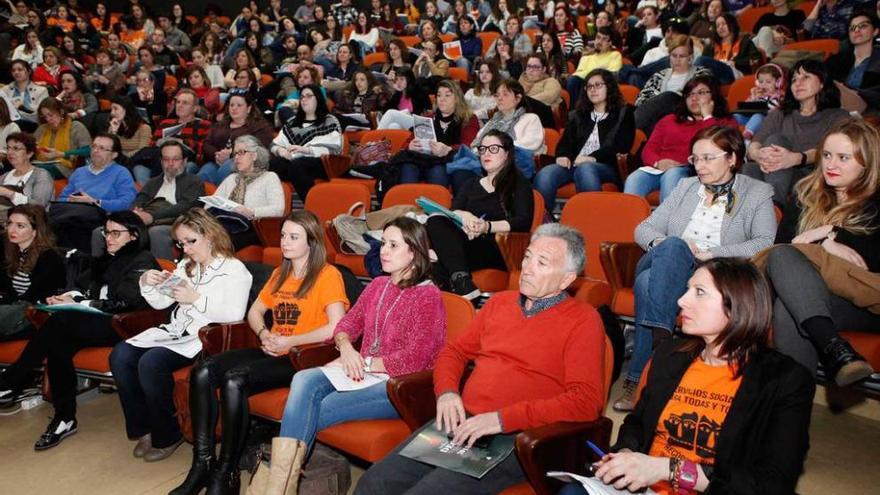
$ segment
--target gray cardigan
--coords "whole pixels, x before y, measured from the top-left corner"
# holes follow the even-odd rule
[[[736,195],[736,200],[731,213],[725,216],[722,222],[720,239],[721,245],[710,250],[713,257],[750,257],[773,244],[777,227],[776,217],[772,201],[773,191],[772,186],[742,174],[737,174],[733,188]],[[680,181],[673,191],[648,218],[639,224],[635,231],[635,240],[643,248],[647,250],[650,242],[656,239],[673,236],[681,237],[698,205],[699,197],[698,191],[703,186],[697,177],[690,177]]]
[[[27,197],[27,204],[35,204],[43,206],[47,206],[54,196],[54,180],[49,172],[38,167],[34,167],[33,172],[25,183],[21,194]],[[14,172],[10,171],[0,177],[0,183],[1,185],[8,175]]]

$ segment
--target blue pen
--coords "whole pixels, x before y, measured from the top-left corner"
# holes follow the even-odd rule
[[[591,441],[587,439],[586,443],[589,448],[597,455],[598,455],[600,459],[607,455],[607,454]]]

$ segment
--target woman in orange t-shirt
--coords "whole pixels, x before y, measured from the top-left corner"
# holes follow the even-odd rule
[[[317,217],[311,211],[293,211],[282,224],[280,245],[283,257],[282,265],[275,270],[247,313],[247,321],[260,343],[260,347],[233,350],[209,357],[193,368],[190,382],[190,403],[194,441],[192,466],[183,484],[174,490],[173,494],[197,493],[206,485],[209,493],[239,493],[239,457],[244,448],[248,430],[248,396],[265,391],[289,386],[295,371],[287,355],[292,347],[328,340],[349,306],[341,273],[334,267],[327,264],[323,228]],[[214,459],[216,415],[211,412],[217,409],[215,391],[220,388],[220,406],[223,422],[223,435],[219,458]],[[271,310],[273,319],[271,330],[265,326],[265,313]]]
[[[720,493],[744,495],[758,493],[793,494],[808,449],[810,416],[815,386],[811,374],[794,360],[768,347],[772,305],[769,284],[749,261],[723,257],[700,264],[689,281],[687,291],[679,300],[684,338],[670,340],[656,350],[646,386],[632,413],[628,415],[620,429],[617,445],[595,465],[597,478],[620,489],[635,491],[648,487],[662,494]],[[580,487],[569,486],[563,494],[583,493]]]

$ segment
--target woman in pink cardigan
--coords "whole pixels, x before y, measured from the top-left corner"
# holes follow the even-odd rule
[[[336,326],[333,338],[341,356],[326,366],[338,368],[355,383],[363,381],[367,374],[386,374],[392,377],[431,369],[436,356],[445,343],[446,317],[439,289],[430,280],[429,240],[424,227],[412,218],[399,218],[388,223],[383,231],[380,257],[383,271],[390,275],[376,278],[369,284],[353,307]],[[398,418],[398,414],[388,398],[384,381],[354,391],[337,391],[320,368],[299,371],[293,379],[282,422],[280,437],[273,438],[271,470],[261,464],[248,493],[295,493],[301,468],[318,431],[336,424],[353,420]],[[361,343],[359,351],[352,344],[360,338]]]

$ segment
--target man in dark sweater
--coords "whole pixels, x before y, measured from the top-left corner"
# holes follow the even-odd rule
[[[433,377],[437,408],[435,427],[452,435],[452,444],[472,446],[480,437],[499,434],[512,435],[520,431],[558,422],[592,421],[600,416],[605,400],[603,368],[605,339],[601,320],[594,308],[567,295],[566,289],[583,270],[585,261],[583,238],[577,230],[560,224],[544,224],[535,232],[524,257],[518,291],[505,291],[493,296],[480,311],[467,330],[443,349],[437,357]],[[525,476],[514,452],[480,479],[422,463],[399,455],[398,451],[410,442],[405,441],[398,448],[368,470],[360,480],[355,493],[361,495],[396,493],[498,493],[511,486],[525,481]],[[476,365],[462,390],[459,383],[470,361]]]
[[[156,258],[173,259],[170,232],[171,223],[181,214],[196,205],[199,197],[205,195],[204,183],[198,176],[188,173],[184,169],[185,161],[183,144],[178,140],[171,137],[161,142],[160,148],[162,175],[150,179],[136,195],[133,205],[133,212],[139,216],[149,228],[151,251]],[[103,239],[99,228],[92,233],[92,256],[100,256],[103,252]]]

